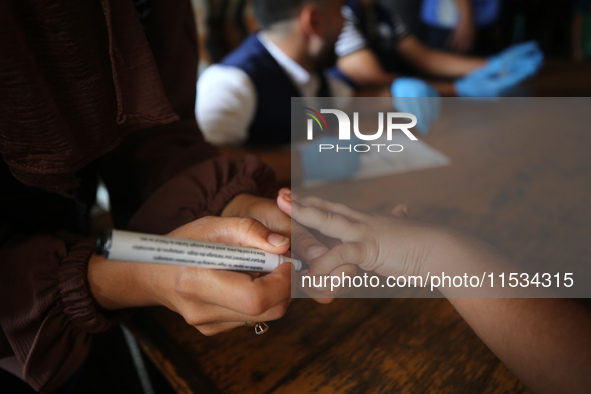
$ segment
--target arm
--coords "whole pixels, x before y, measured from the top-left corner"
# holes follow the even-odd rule
[[[469,57],[442,52],[428,48],[412,35],[408,35],[398,43],[396,49],[401,56],[420,70],[430,75],[441,77],[454,78],[458,78],[464,76],[486,64],[486,58]]]
[[[169,232],[203,214],[220,214],[243,193],[265,194],[271,178],[266,166],[253,159],[240,162],[219,158],[214,148],[203,142],[194,118],[195,76],[197,61],[196,44],[191,7],[188,1],[171,6],[165,2],[154,1],[150,22],[144,35],[132,3],[120,3],[126,12],[114,12],[113,44],[128,44],[150,60],[147,70],[143,62],[141,83],[148,83],[155,89],[140,89],[136,73],[119,75],[125,79],[123,95],[115,96],[105,30],[87,48],[101,48],[96,64],[106,66],[93,74],[94,67],[85,71],[111,94],[95,91],[109,111],[92,108],[95,118],[81,112],[72,124],[76,126],[91,124],[99,118],[121,137],[135,128],[133,135],[108,155],[80,171],[86,175],[100,172],[111,193],[114,217],[119,227],[125,227],[140,206],[147,215],[162,210],[151,196],[169,189],[168,182],[193,181],[192,197],[210,196],[203,200],[192,199],[177,190],[176,200],[168,200],[178,208],[173,213],[167,212],[162,223],[147,220],[136,227],[146,230],[167,227]],[[35,224],[23,229],[26,220],[4,220],[13,216],[13,206],[7,204],[0,223],[0,285],[1,313],[0,354],[1,358],[14,356],[20,366],[24,380],[38,390],[55,392],[76,372],[88,354],[94,334],[104,331],[117,322],[120,314],[103,310],[114,306],[103,301],[113,289],[110,285],[122,278],[115,276],[100,276],[93,258],[94,239],[72,231],[54,231]],[[83,79],[76,73],[75,83],[59,85],[64,94],[36,96],[44,81],[16,80],[7,73],[1,75],[27,97],[35,97],[49,112],[53,107],[69,108],[71,103],[62,97],[76,97]],[[145,103],[156,101],[170,101],[180,120],[165,126],[145,128],[156,123],[150,116],[127,119],[131,125],[116,123],[118,104],[133,114],[146,112]],[[241,280],[242,290],[252,295],[248,304],[230,306],[243,312],[256,312],[271,309],[280,313],[287,303],[266,302],[261,287]],[[142,287],[138,286],[118,288],[132,292],[139,291],[132,299],[119,298],[126,305],[156,302],[144,297],[156,288]],[[62,61],[60,71],[37,63],[49,80],[58,80],[73,67],[64,56],[54,56]],[[105,20],[98,7],[90,7],[99,14],[93,14],[92,23],[72,26],[103,26]],[[286,271],[277,276],[279,287],[269,297],[284,296]],[[134,68],[136,59],[126,51],[120,51],[121,64]],[[138,93],[164,90],[167,97],[138,97]],[[281,252],[288,244],[278,248],[261,238],[261,233],[257,233],[262,246]],[[115,275],[137,274],[137,280],[147,277],[138,273],[137,264],[132,271],[111,272]],[[205,328],[209,334],[229,327],[223,325]],[[36,215],[29,209],[21,218],[34,221]],[[151,49],[144,42],[130,39],[147,36],[151,42]],[[245,221],[236,229],[243,232],[249,229],[249,222]],[[232,319],[231,315],[220,314],[213,321]],[[100,268],[113,269],[120,266],[102,263]],[[47,211],[55,209],[50,203],[39,207]],[[37,189],[29,188],[29,195],[40,195]],[[85,36],[93,37],[95,30],[83,31]],[[18,120],[13,111],[7,113],[10,120]],[[199,301],[196,294],[192,293],[193,305]],[[79,15],[65,15],[72,20]],[[47,52],[49,58],[56,53]]]
[[[365,95],[369,92],[371,96],[390,96],[389,88],[393,81],[401,75],[390,73],[384,70],[373,52],[367,48],[363,48],[338,59],[338,68],[361,88],[357,95]],[[430,81],[429,83],[438,91],[441,96],[448,97],[455,96],[455,89],[452,82],[440,81]],[[388,89],[379,91],[378,89],[388,87]]]
[[[339,69],[356,84],[364,89],[369,88],[369,89],[382,86],[389,86],[398,75],[384,70],[375,54],[369,48],[362,48],[339,58],[337,64]]]
[[[321,234],[339,239],[344,243],[335,247],[320,257],[309,262],[310,268],[309,275],[324,275],[341,265],[356,263],[365,271],[374,271],[382,275],[419,275],[453,267],[461,272],[469,272],[476,267],[506,267],[510,264],[504,256],[490,246],[480,241],[448,229],[403,219],[380,217],[360,213],[345,206],[309,197],[293,202],[293,195],[286,199],[285,194],[278,199],[279,207],[300,223],[317,231]],[[570,299],[453,298],[454,292],[441,288],[459,313],[489,347],[529,387],[536,392],[584,392],[591,384],[591,378],[588,372],[591,368],[591,314],[588,309]]]
[[[343,16],[345,20],[343,29],[335,47],[338,58],[337,64],[340,70],[363,89],[389,86],[398,75],[384,70],[377,56],[372,52],[358,26],[359,22],[353,13],[348,7],[343,7]],[[425,46],[413,36],[409,34],[403,23],[397,19],[398,39],[393,50],[397,51],[410,63],[425,73],[440,77],[461,77],[478,68],[486,63],[485,59],[465,57],[432,50]],[[437,87],[443,97],[454,95],[455,91],[451,82],[440,82]]]

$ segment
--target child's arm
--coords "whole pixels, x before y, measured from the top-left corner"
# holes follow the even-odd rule
[[[297,201],[292,197],[286,199],[283,193],[278,200],[280,208],[298,222],[327,236],[339,239],[342,243],[318,258],[311,261],[309,275],[326,275],[340,265],[357,264],[363,269],[385,275],[423,275],[429,270],[434,273],[444,267],[468,271],[484,266],[507,267],[510,263],[506,258],[488,244],[448,229],[399,218],[368,215],[353,210],[341,204],[336,204],[315,198],[305,198]],[[591,385],[591,313],[584,307],[571,300],[565,299],[450,298],[450,302],[492,351],[529,387],[535,392],[586,392]],[[454,297],[448,289],[440,288],[441,292],[448,297]]]

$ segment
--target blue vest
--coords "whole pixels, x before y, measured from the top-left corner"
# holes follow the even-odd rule
[[[257,96],[257,104],[254,117],[249,129],[247,144],[266,145],[286,144],[291,142],[291,97],[301,97],[300,92],[288,77],[285,72],[260,41],[255,33],[243,41],[241,45],[221,61],[220,64],[239,68],[247,74],[254,84]],[[318,94],[321,98],[330,96],[326,78],[320,73],[321,88]]]

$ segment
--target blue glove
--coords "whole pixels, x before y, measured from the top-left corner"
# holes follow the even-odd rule
[[[544,56],[536,42],[532,41],[515,45],[496,55],[490,58],[486,65],[474,71],[465,77],[456,81],[455,86],[458,96],[465,97],[498,97],[506,90],[513,87],[536,73],[542,65]]]
[[[354,145],[359,141],[353,137],[350,141],[340,141],[337,136],[323,136],[298,149],[303,172],[303,178],[306,180],[326,180],[330,181],[346,179],[352,177],[359,167],[359,154],[352,149],[351,152],[342,149],[337,152],[336,145],[345,146]],[[319,144],[330,144],[336,147],[333,149],[319,151]]]
[[[488,62],[499,62],[510,63],[521,60],[533,59],[531,61],[539,67],[543,59],[543,53],[539,47],[538,43],[535,40],[522,43],[513,45],[496,55],[490,57]]]
[[[420,79],[404,77],[399,77],[391,84],[391,90],[394,105],[399,111],[411,113],[417,117],[417,127],[421,133],[427,134],[432,124],[439,118],[440,112],[440,98],[438,92],[431,86]]]

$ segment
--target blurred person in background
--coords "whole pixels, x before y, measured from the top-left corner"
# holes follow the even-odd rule
[[[345,24],[335,48],[338,56],[337,68],[334,73],[358,88],[388,87],[392,84],[392,93],[394,97],[410,97],[440,94],[446,96],[481,97],[499,96],[509,89],[535,74],[543,64],[543,55],[536,43],[532,42],[519,44],[489,58],[463,56],[430,49],[410,33],[402,19],[396,14],[385,9],[373,0],[346,0],[343,10]],[[415,68],[416,73],[427,78],[443,78],[445,81],[433,81],[429,84],[417,78],[399,78],[401,62],[406,62]]]
[[[199,78],[197,88],[196,116],[206,139],[217,146],[236,146],[241,148],[224,150],[227,154],[241,156],[250,149],[274,168],[280,180],[288,182],[292,175],[291,158],[289,147],[291,140],[291,97],[302,97],[302,106],[315,106],[306,97],[346,97],[352,94],[351,89],[343,82],[326,74],[325,70],[336,62],[334,47],[342,28],[341,0],[256,0],[255,5],[255,14],[261,30],[247,38],[243,43],[220,62],[207,68]],[[307,179],[340,179],[350,176],[358,167],[358,155],[349,155],[336,152],[328,155],[314,155],[313,146],[302,146],[297,152],[293,175]],[[337,138],[326,136],[326,143],[333,141]]]

